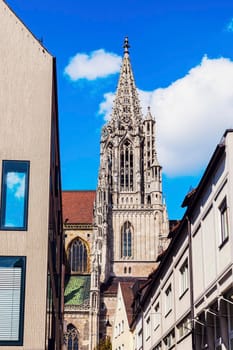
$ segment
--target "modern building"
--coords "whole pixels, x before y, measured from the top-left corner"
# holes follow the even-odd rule
[[[187,208],[182,221],[170,233],[171,242],[168,248],[159,258],[160,264],[156,271],[151,275],[143,292],[135,293],[134,308],[134,317],[131,327],[134,337],[134,349],[190,349],[194,350],[207,349],[224,350],[233,348],[233,229],[231,220],[233,207],[233,130],[226,130],[220,142],[217,146],[198,186],[187,195],[182,205]]]
[[[0,342],[0,348],[6,350],[12,349],[23,350],[60,350],[63,342],[63,279],[62,275],[63,253],[63,244],[59,148],[56,75],[56,65],[55,60],[12,11],[3,0],[0,0],[0,56],[1,60],[0,71],[0,171],[1,177],[0,200]]]

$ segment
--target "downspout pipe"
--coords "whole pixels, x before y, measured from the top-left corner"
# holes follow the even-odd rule
[[[190,290],[190,306],[191,310],[192,330],[192,350],[196,350],[195,328],[194,317],[194,292],[193,273],[193,266],[192,247],[191,227],[191,225],[190,220],[188,216],[186,216],[187,224],[188,235],[189,253],[189,270]]]

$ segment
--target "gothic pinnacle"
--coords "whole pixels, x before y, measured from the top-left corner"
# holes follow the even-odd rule
[[[128,39],[128,37],[125,37],[124,42],[123,49],[124,47],[124,53],[129,53],[129,50],[128,50],[130,47]]]

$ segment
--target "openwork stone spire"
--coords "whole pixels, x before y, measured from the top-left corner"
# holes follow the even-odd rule
[[[112,121],[117,122],[118,126],[130,126],[132,127],[138,125],[142,118],[140,104],[136,87],[133,74],[129,56],[129,50],[130,46],[128,41],[128,37],[126,37],[123,44],[124,53],[122,65],[117,90],[112,113]]]

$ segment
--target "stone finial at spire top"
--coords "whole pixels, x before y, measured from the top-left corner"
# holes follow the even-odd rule
[[[147,113],[145,119],[148,120],[152,120],[153,118],[151,113],[151,109],[149,105],[147,108]]]
[[[123,49],[124,47],[124,53],[129,53],[129,50],[128,50],[130,47],[128,39],[128,37],[125,37],[124,42]]]

